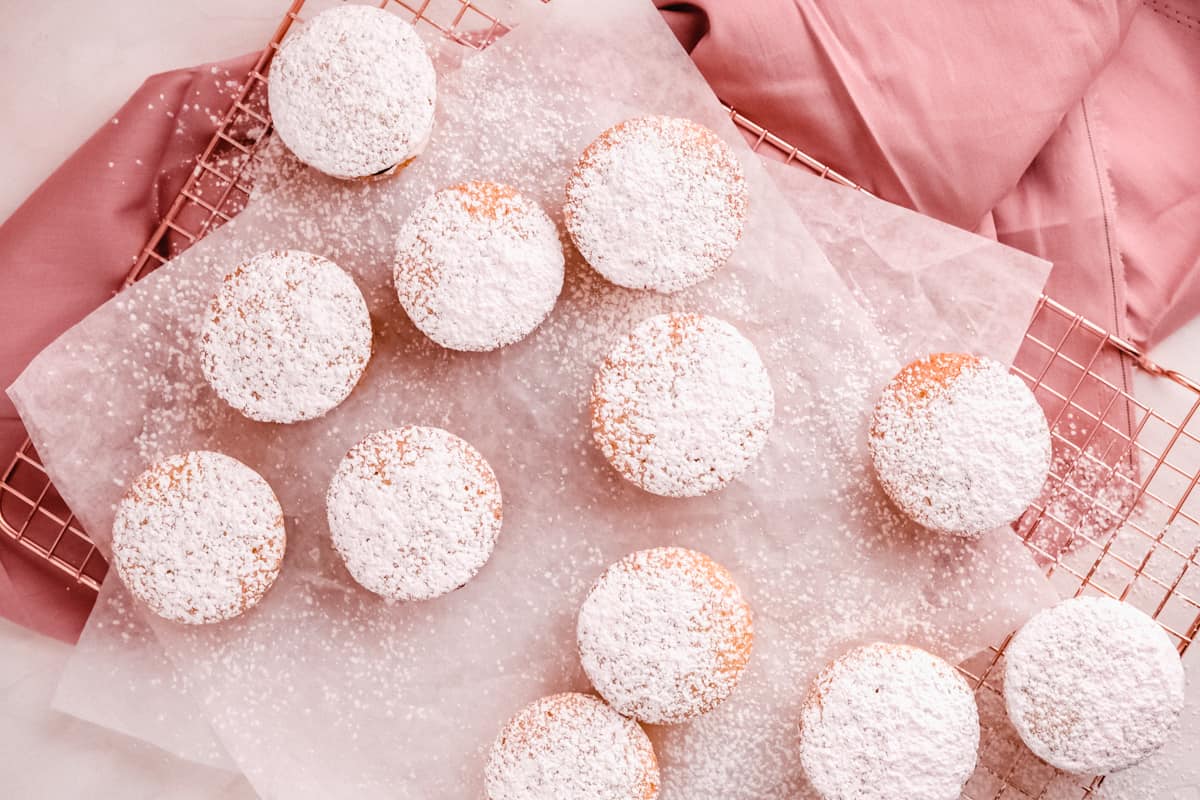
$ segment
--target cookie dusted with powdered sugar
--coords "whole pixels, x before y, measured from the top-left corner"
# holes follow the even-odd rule
[[[978,713],[973,694],[963,678],[946,662],[918,648],[895,644],[877,643],[853,649],[833,662],[817,677],[802,708],[800,758],[809,781],[824,800],[957,800],[976,765],[980,733]]]
[[[748,663],[753,643],[753,627],[750,607],[729,572],[706,555],[685,548],[665,547],[635,552],[609,567],[597,580],[580,608],[577,625],[577,640],[583,667],[596,690],[615,710],[649,724],[679,723],[714,709],[734,691]]]
[[[301,251],[273,251],[255,256],[225,277],[200,332],[201,367],[205,378],[223,400],[251,419],[267,422],[290,423],[321,417],[342,402],[351,392],[372,356],[372,328],[366,304],[353,279],[329,260]]]
[[[774,397],[769,376],[753,344],[729,324],[707,315],[674,313],[647,318],[611,350],[595,376],[591,398],[591,417],[594,442],[620,475],[653,494],[681,497],[696,496],[718,490],[743,473],[764,448],[774,413]]]
[[[274,128],[282,140],[300,160],[329,175],[342,179],[362,177],[388,171],[419,154],[431,135],[436,94],[436,73],[423,43],[411,25],[397,15],[375,7],[351,4],[333,7],[295,26],[280,46],[271,63],[268,79],[268,100]]]
[[[748,209],[748,194],[743,171],[731,148],[710,129],[686,119],[652,116],[628,119],[603,132],[583,152],[566,185],[565,224],[579,252],[596,271],[615,284],[630,288],[675,292],[711,277],[730,257],[742,236]]]
[[[1170,740],[1185,701],[1185,676],[1180,657],[1166,632],[1147,615],[1128,604],[1104,597],[1083,597],[1064,601],[1035,615],[1013,638],[1006,650],[1004,694],[1009,717],[1024,742],[1038,757],[1065,771],[1090,775],[1105,774],[1136,765]]]
[[[418,329],[440,345],[454,350],[487,351],[518,341],[535,329],[552,310],[563,286],[564,258],[556,227],[541,207],[508,186],[485,181],[473,181],[443,189],[419,205],[405,221],[398,236],[394,280],[401,304]]]
[[[186,624],[214,623],[236,617],[256,605],[278,577],[287,541],[281,508],[269,484],[251,468],[224,454],[207,451],[195,451],[161,460],[134,479],[118,507],[113,526],[112,554],[117,573],[134,596],[163,618]]]
[[[465,441],[440,428],[410,426],[373,433],[354,446],[339,464],[327,492],[327,510],[332,542],[354,579],[365,588],[393,601],[422,600],[438,597],[465,585],[489,559],[501,527],[502,507],[500,488],[492,469],[480,454]]]
[[[573,692],[541,698],[520,711],[506,724],[493,745],[485,768],[485,791],[487,800],[653,800],[658,796],[659,770],[650,740],[636,722],[626,718],[593,696]]]
[[[1048,474],[1051,456],[1051,436],[1045,416],[1029,387],[998,362],[983,357],[953,353],[938,353],[905,366],[884,389],[875,407],[869,435],[870,455],[881,486],[899,509],[922,526],[940,532],[972,538],[1017,519],[1037,497]]]

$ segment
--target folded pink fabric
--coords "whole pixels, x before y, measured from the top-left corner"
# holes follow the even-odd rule
[[[825,0],[765,0],[749,5],[732,0],[657,1],[719,97],[886,199],[1025,249],[1056,262],[1047,292],[1115,331],[1150,346],[1200,310],[1200,134],[1200,5],[1180,0],[1075,0],[1051,4],[1030,0],[998,4],[927,0],[864,0],[850,4]]]
[[[1123,45],[1086,95],[1086,111],[1097,129],[1098,144],[1111,176],[1113,199],[1111,237],[1114,249],[1124,265],[1128,308],[1128,334],[1138,342],[1154,343],[1197,314],[1200,295],[1200,3],[1145,0],[1142,12],[1131,21]]]
[[[0,319],[5,331],[0,340],[0,386],[8,387],[36,353],[118,290],[138,253],[185,182],[200,151],[212,137],[219,119],[256,58],[256,53],[222,63],[154,75],[0,227]],[[7,542],[0,540],[0,615],[66,641],[75,641],[95,598],[91,592],[76,587]],[[7,461],[26,436],[8,397],[0,393],[0,460]]]

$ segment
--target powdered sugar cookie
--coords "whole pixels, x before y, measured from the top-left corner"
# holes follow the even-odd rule
[[[476,180],[439,191],[415,209],[401,228],[397,241],[397,257],[394,276],[400,302],[417,327],[439,345],[456,350],[487,351],[522,339],[541,323],[552,310],[563,285],[564,258],[556,227],[543,210],[509,186]]]
[[[1066,600],[1034,616],[1013,638],[1006,651],[1004,696],[1010,720],[1028,747],[1043,760],[1065,771],[1092,775],[1103,774],[1127,768],[1143,760],[1168,741],[1185,703],[1185,676],[1179,655],[1167,634],[1150,617],[1130,605],[1104,597],[1083,597]]]
[[[922,650],[904,645],[877,643],[853,649],[829,665],[816,679],[802,707],[800,759],[811,784],[825,800],[892,800],[897,797],[924,800],[957,800],[976,764],[980,733],[978,712],[972,692],[961,676],[946,662]]]
[[[732,326],[708,315],[674,313],[647,318],[611,350],[594,379],[591,401],[593,438],[604,455],[622,476],[653,494],[682,497],[699,495],[718,490],[745,471],[763,448],[774,416],[774,398],[770,380],[755,347]]]
[[[871,456],[880,484],[898,507],[918,523],[937,532],[973,537],[1017,519],[1039,495],[1050,465],[1051,441],[1046,418],[1030,389],[1000,363],[983,357],[941,352],[907,365],[885,388],[874,410],[869,439]]]
[[[367,307],[353,279],[329,260],[301,251],[274,251],[257,255],[226,276],[202,328],[200,337],[201,365],[206,380],[223,400],[251,419],[268,422],[289,423],[320,417],[342,402],[356,385],[371,355],[372,331]]]
[[[753,628],[750,608],[728,571],[703,553],[681,548],[665,547],[634,552],[609,567],[594,584],[580,609],[577,626],[578,645],[584,670],[600,695],[619,712],[650,724],[678,723],[712,710],[732,693],[748,663],[753,643]]]
[[[626,120],[603,132],[584,151],[567,184],[564,212],[567,229],[582,256],[603,276],[619,286],[668,292],[681,290],[713,275],[729,258],[742,235],[749,201],[743,171],[731,148],[710,129],[686,119],[652,116]]]
[[[331,176],[344,179],[372,175],[395,168],[421,152],[432,130],[436,92],[436,74],[425,47],[411,25],[396,15],[375,7],[351,4],[335,6],[294,27],[273,58],[268,79],[269,105],[274,127],[285,144],[302,161]]]
[[[134,479],[117,509],[113,526],[112,555],[117,572],[131,593],[160,617],[186,624],[212,623],[236,617],[256,605],[277,578],[285,551],[286,539],[282,510],[270,486],[253,469],[226,455],[208,451],[194,451],[161,460]]]
[[[469,443],[440,428],[408,426],[373,433],[354,446],[340,463],[327,492],[327,512],[332,541],[354,579],[367,589],[392,600],[422,600],[440,596],[466,584],[490,557],[501,526],[502,514],[500,487],[489,465]]]
[[[492,747],[485,771],[485,789],[487,800],[652,800],[658,796],[659,770],[650,741],[638,724],[622,716],[593,696],[575,693],[565,693],[542,698],[524,708],[507,723]]]

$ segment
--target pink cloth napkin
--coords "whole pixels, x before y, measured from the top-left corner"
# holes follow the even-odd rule
[[[888,199],[1055,261],[1049,293],[1111,329],[1149,345],[1200,310],[1200,52],[1200,6],[1180,0],[1074,0],[1056,4],[1025,0],[996,4],[935,0],[761,0],[751,6],[737,0],[657,1],[664,14],[711,84],[726,102]],[[195,155],[211,136],[231,87],[253,63],[246,58],[154,76],[0,228],[0,318],[7,334],[0,340],[0,384],[7,386],[37,351],[113,293],[192,167]],[[0,614],[69,641],[76,636],[92,600],[0,541]],[[25,436],[8,400],[0,396],[0,460]],[[1110,364],[1115,380],[1128,381],[1127,364]]]
[[[766,0],[750,5],[732,0],[658,1],[660,8],[719,97],[886,199],[1035,253],[1056,263],[1047,292],[1110,329],[1150,346],[1200,310],[1200,66],[1200,4],[1183,0],[1074,0],[1058,3],[1022,0],[1000,4],[929,0]]]
[[[34,192],[0,228],[0,325],[0,386],[8,387],[36,353],[118,290],[134,260],[194,167],[197,153],[207,144],[238,85],[253,65],[257,53],[215,64],[151,76],[102,127]],[[77,638],[94,600],[94,593],[77,587],[8,542],[0,538],[0,615],[71,643]],[[5,464],[26,436],[9,398],[0,392],[0,458]]]

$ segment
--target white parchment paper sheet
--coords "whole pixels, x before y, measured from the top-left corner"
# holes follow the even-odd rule
[[[1009,364],[1014,360],[1037,299],[1052,267],[1049,262],[820,177],[807,170],[768,159],[765,167],[901,363],[938,350],[978,353]]]
[[[477,795],[485,749],[504,720],[527,701],[547,692],[585,687],[573,643],[574,614],[583,593],[604,566],[634,548],[670,543],[701,548],[731,568],[756,609],[757,641],[751,667],[733,699],[695,724],[651,731],[664,767],[664,797],[790,798],[805,790],[795,751],[797,709],[812,675],[831,657],[861,641],[882,638],[914,641],[954,661],[1001,637],[1047,598],[1040,574],[1015,538],[998,531],[975,545],[932,538],[897,518],[875,486],[865,462],[865,421],[873,395],[899,365],[649,5],[633,0],[602,4],[557,0],[543,21],[523,27],[443,81],[439,118],[431,150],[394,181],[341,185],[307,173],[254,202],[237,220],[101,309],[39,356],[11,391],[57,484],[89,530],[106,542],[114,505],[128,480],[153,459],[191,447],[219,448],[259,469],[277,490],[289,520],[289,552],[281,579],[260,607],[240,620],[199,630],[149,621],[230,756],[265,797],[460,797]],[[714,280],[672,297],[619,290],[601,281],[570,252],[567,285],[553,316],[528,340],[494,354],[452,354],[432,346],[405,320],[389,285],[391,238],[407,209],[435,188],[475,176],[507,181],[540,200],[557,219],[563,182],[577,153],[601,129],[634,113],[685,115],[710,125],[737,146],[751,188],[747,235],[731,264]],[[778,412],[768,448],[745,479],[714,496],[684,501],[650,497],[615,476],[590,444],[585,405],[592,370],[612,340],[645,316],[669,309],[699,310],[726,318],[757,343],[774,381]],[[435,602],[390,606],[356,587],[327,545],[322,497],[338,458],[366,432],[401,423],[437,424],[462,435],[490,459],[505,492],[505,525],[493,560],[469,586]],[[200,379],[193,339],[208,298],[229,266],[266,247],[302,247],[328,256],[352,272],[367,296],[376,328],[376,354],[359,388],[341,408],[323,420],[287,427],[254,424],[222,406]]]

